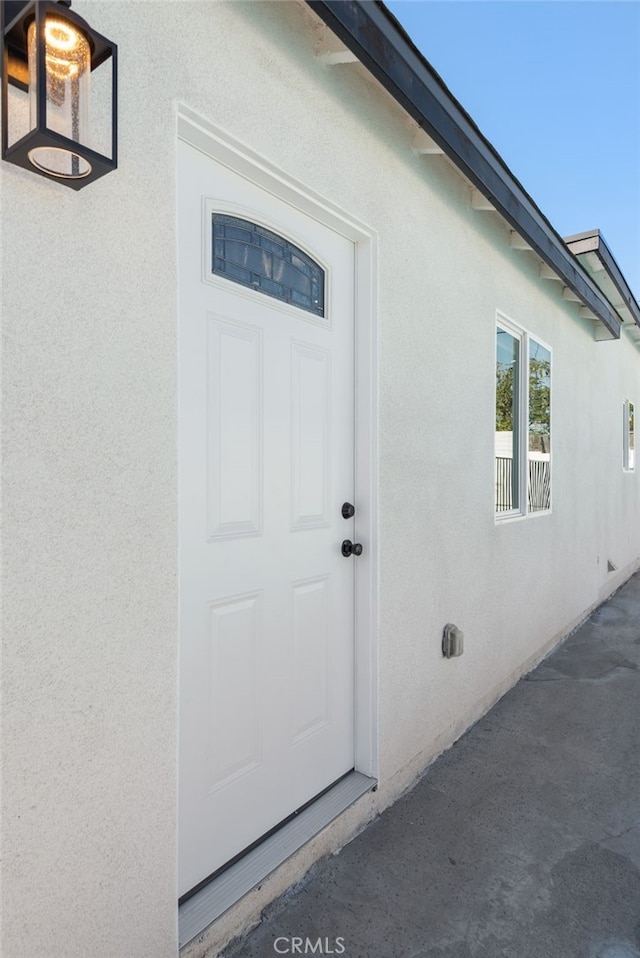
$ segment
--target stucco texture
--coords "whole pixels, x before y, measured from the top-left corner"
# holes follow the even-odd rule
[[[327,31],[303,3],[76,1],[73,9],[120,45],[120,168],[79,194],[7,165],[2,170],[4,377],[3,927],[2,954],[8,958],[171,958],[176,955],[177,603],[175,122],[177,103],[184,103],[375,231],[378,237],[379,625],[378,643],[380,788],[361,813],[361,821],[393,800],[419,772],[638,564],[639,475],[622,473],[622,403],[629,398],[640,407],[639,354],[629,341],[596,343],[591,323],[561,297],[561,284],[540,279],[535,256],[510,249],[508,230],[496,215],[471,209],[469,187],[443,157],[420,157],[412,152],[413,125],[358,65],[327,66],[314,57]],[[553,347],[553,513],[496,525],[493,512],[495,323],[497,309]],[[465,655],[447,662],[440,653],[442,627],[451,620],[465,632]]]

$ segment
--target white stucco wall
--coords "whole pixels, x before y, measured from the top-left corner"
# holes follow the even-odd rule
[[[471,210],[469,188],[442,157],[420,157],[411,152],[413,126],[358,66],[324,67],[313,55],[326,31],[302,3],[76,1],[73,8],[120,45],[120,169],[79,194],[2,164],[4,388],[3,916],[1,953],[8,958],[47,955],[57,958],[169,958],[176,953],[176,803],[177,659],[175,121],[176,102],[186,104],[379,233],[379,706],[380,788],[224,919],[208,940],[215,942],[236,931],[320,854],[341,844],[364,820],[398,796],[420,770],[638,564],[639,475],[622,473],[622,403],[626,397],[640,405],[640,354],[628,341],[597,343],[576,305],[560,300],[561,284],[540,280],[534,256],[509,249],[507,229],[495,215]],[[553,347],[553,515],[496,525],[493,517],[494,375],[496,308]],[[440,652],[441,629],[450,620],[465,631],[465,654],[446,662]],[[620,573],[606,573],[609,558]]]

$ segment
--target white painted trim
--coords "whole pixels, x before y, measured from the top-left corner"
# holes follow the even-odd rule
[[[491,211],[495,212],[496,210],[495,206],[478,190],[475,188],[471,188],[471,204],[473,209],[479,211]]]
[[[378,556],[377,552],[378,490],[377,441],[378,429],[377,334],[377,234],[337,206],[288,175],[244,144],[183,104],[177,104],[177,134],[178,138],[324,225],[352,241],[355,246],[355,445],[356,537],[364,546],[363,555],[356,560],[355,657],[355,770],[376,779],[378,771],[378,698],[377,653]]]
[[[435,142],[423,129],[419,128],[415,133],[413,143],[413,149],[417,154],[424,155],[443,155],[444,151]]]
[[[359,58],[349,50],[346,49],[342,50],[316,54],[316,58],[322,63],[328,65],[333,65],[357,63]]]
[[[356,646],[355,679],[355,769],[377,780],[379,771],[378,750],[378,620],[379,570],[378,547],[378,408],[377,279],[377,235],[370,231],[355,242],[355,438],[356,540],[364,544],[363,554],[356,561],[355,640]]]

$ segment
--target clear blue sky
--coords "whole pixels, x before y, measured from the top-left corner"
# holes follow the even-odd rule
[[[562,237],[599,227],[636,297],[640,302],[640,0],[385,0],[388,7],[550,221]]]

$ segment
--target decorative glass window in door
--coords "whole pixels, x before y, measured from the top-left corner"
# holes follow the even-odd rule
[[[323,269],[307,254],[284,238],[259,225],[234,216],[214,213],[212,217],[212,269],[213,273],[324,318],[324,298],[325,274]]]

